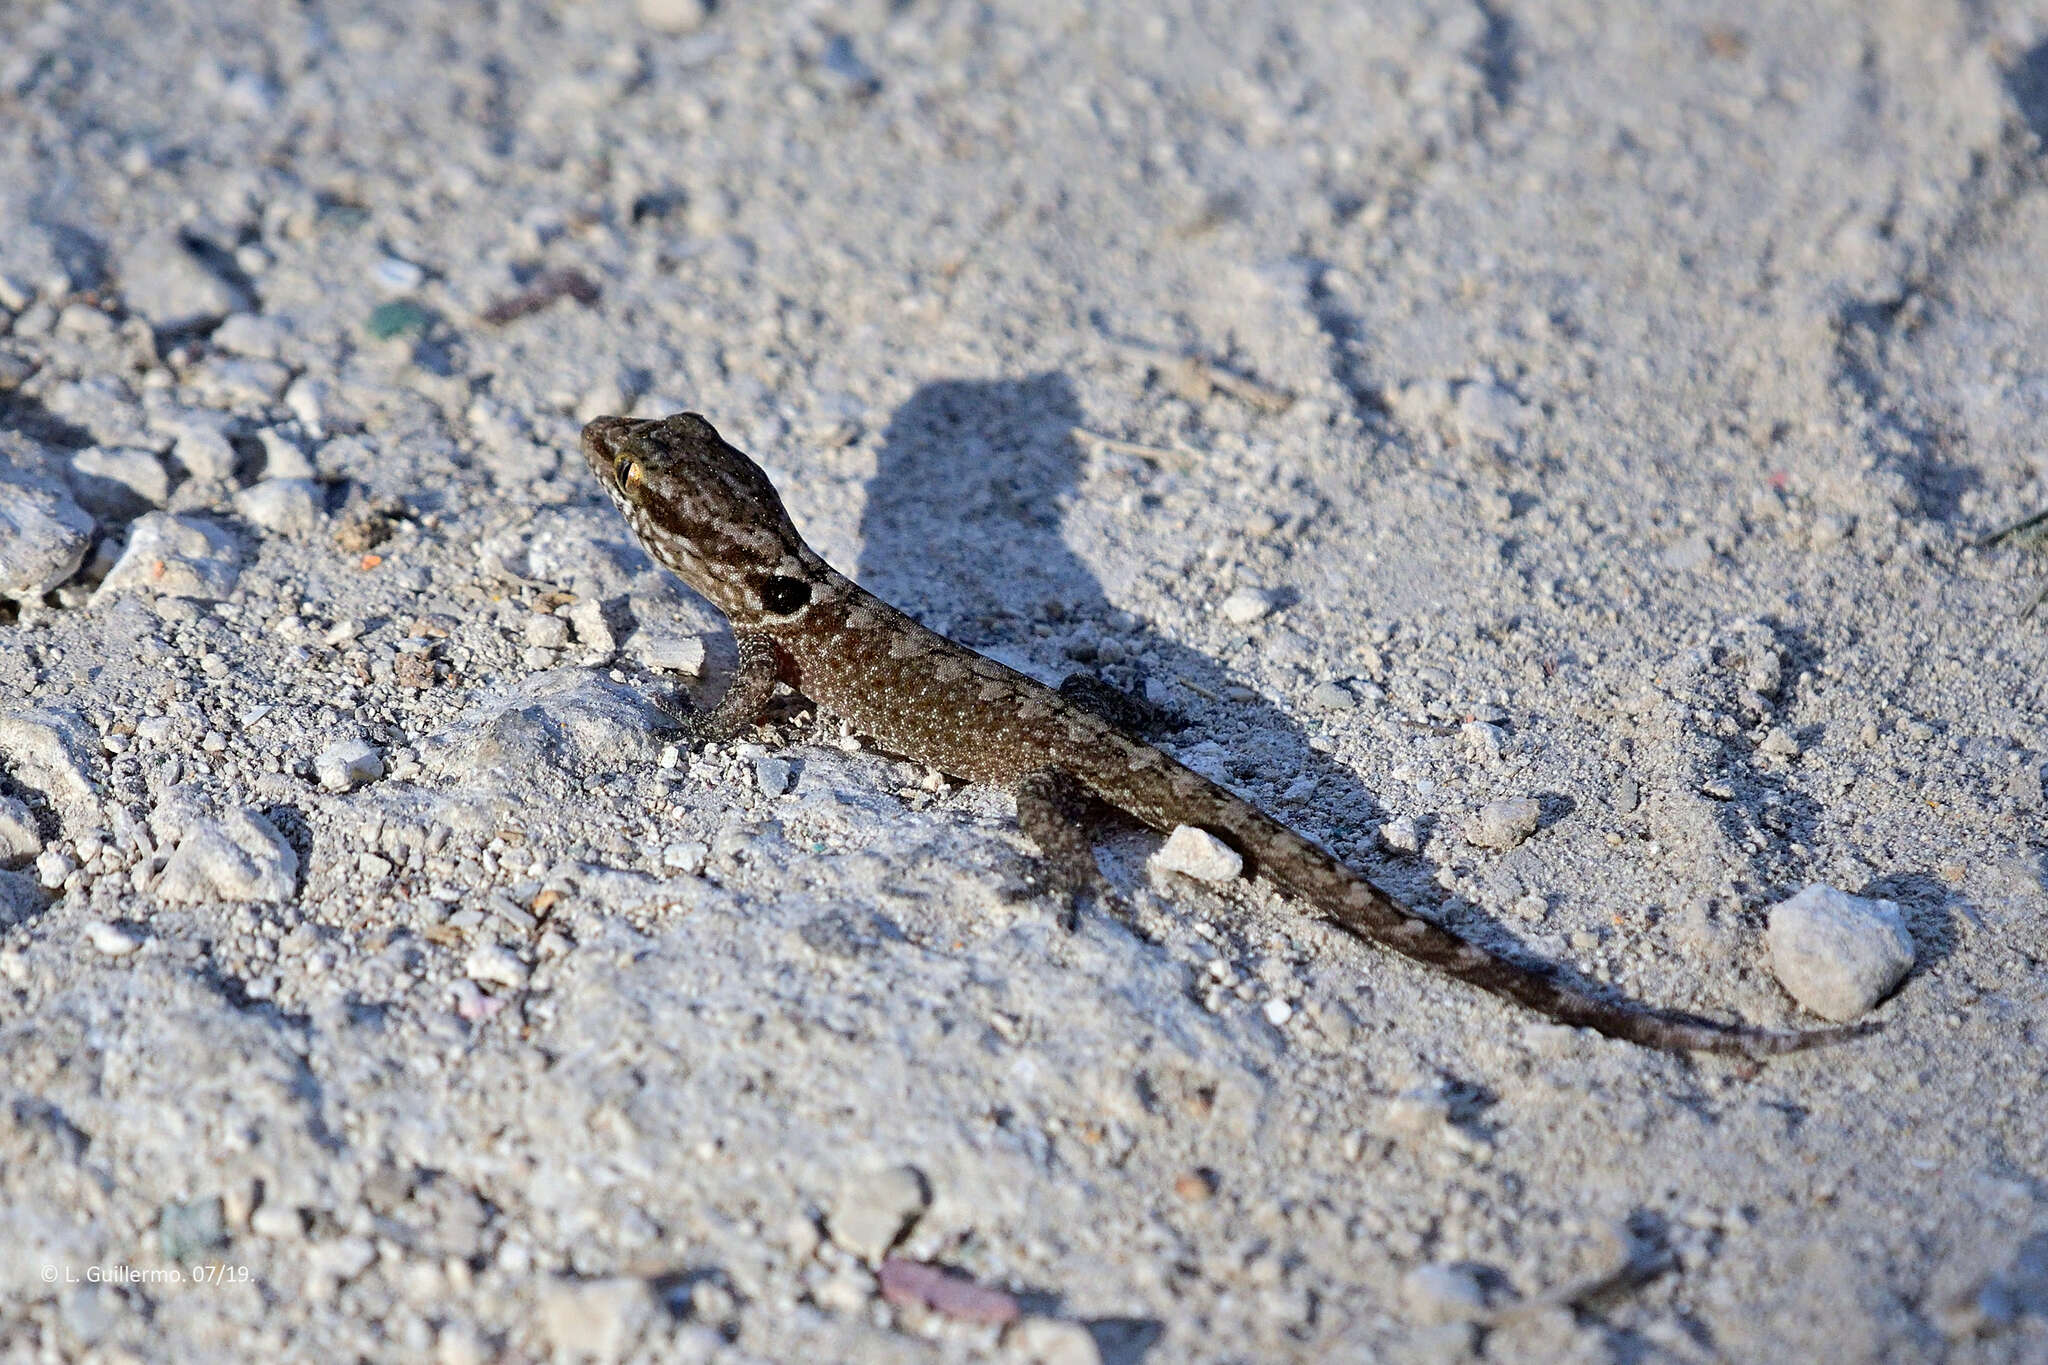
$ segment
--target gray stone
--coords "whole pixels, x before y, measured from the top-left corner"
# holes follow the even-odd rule
[[[158,1226],[159,1247],[166,1260],[181,1263],[197,1254],[223,1246],[229,1240],[222,1198],[210,1197],[183,1203],[165,1203],[159,1211]]]
[[[1379,840],[1388,850],[1404,853],[1416,853],[1421,847],[1421,835],[1416,821],[1411,816],[1399,816],[1385,823],[1378,831]]]
[[[0,757],[17,778],[43,791],[62,805],[91,806],[96,800],[92,757],[97,747],[95,732],[74,709],[64,708],[21,708],[0,714]]]
[[[212,272],[183,243],[175,230],[166,229],[153,234],[126,253],[119,263],[122,297],[128,308],[144,317],[159,331],[181,331],[217,321],[249,306],[245,293]]]
[[[240,554],[228,534],[207,522],[154,511],[135,522],[126,548],[96,594],[96,601],[123,591],[145,591],[161,596],[216,600],[230,596],[240,575]]]
[[[34,859],[42,850],[42,840],[32,812],[24,803],[16,799],[0,797],[0,867],[17,867]]]
[[[794,770],[790,760],[769,756],[755,758],[753,765],[757,785],[764,794],[770,796],[780,796],[789,791],[794,778]]]
[[[524,638],[529,646],[550,649],[561,649],[569,643],[570,635],[569,623],[564,619],[548,613],[532,613],[525,619],[523,630]]]
[[[1255,622],[1271,613],[1277,604],[1277,599],[1270,591],[1254,586],[1239,586],[1224,599],[1219,609],[1224,618],[1234,624],[1245,625]]]
[[[1832,1021],[1847,1022],[1862,1015],[1903,980],[1915,962],[1915,947],[1899,905],[1889,900],[1857,898],[1825,884],[1816,883],[1771,908],[1767,934],[1773,973],[1788,992],[1804,1007]]]
[[[1479,809],[1464,825],[1462,832],[1467,842],[1477,847],[1499,850],[1511,849],[1522,843],[1537,830],[1540,819],[1540,806],[1533,797],[1517,797],[1494,801]]]
[[[420,744],[422,762],[435,772],[507,783],[541,764],[578,775],[624,770],[657,761],[663,733],[673,729],[674,720],[631,690],[590,669],[563,668],[535,674],[473,702],[455,721]]]
[[[1324,710],[1339,711],[1353,709],[1357,704],[1357,697],[1342,685],[1332,681],[1325,681],[1316,685],[1310,692],[1309,700],[1312,705]]]
[[[180,408],[151,413],[150,430],[172,442],[171,457],[192,479],[203,482],[224,482],[232,478],[237,464],[237,454],[227,435],[234,422],[228,414],[208,409]]]
[[[634,659],[648,669],[694,677],[701,673],[705,657],[705,647],[702,639],[694,636],[681,636],[643,627],[634,632],[628,643],[628,650]]]
[[[234,499],[235,510],[247,521],[265,531],[294,538],[309,536],[319,528],[322,514],[320,494],[317,485],[309,478],[268,478],[238,492]]]
[[[40,911],[47,902],[47,897],[36,876],[28,873],[12,871],[0,871],[0,925],[16,923]]]
[[[646,1330],[656,1304],[646,1282],[625,1276],[590,1280],[559,1280],[549,1285],[540,1293],[539,1318],[541,1329],[559,1359],[588,1361],[608,1365],[628,1355]]]
[[[0,595],[33,601],[71,577],[83,562],[98,524],[66,490],[0,479]]]
[[[705,23],[710,13],[710,0],[636,0],[635,9],[642,23],[659,32],[673,34],[693,32]]]
[[[74,454],[71,463],[73,487],[80,503],[97,516],[124,520],[162,506],[169,500],[170,488],[169,476],[159,456],[145,449],[91,447]]]
[[[465,960],[465,975],[474,980],[517,988],[525,985],[530,977],[530,969],[513,951],[500,945],[492,944],[476,947]]]
[[[275,427],[266,427],[255,433],[264,453],[262,476],[265,480],[288,479],[313,479],[317,471],[316,466],[297,441]]]
[[[617,648],[616,638],[607,620],[603,603],[593,598],[582,598],[568,608],[568,619],[574,628],[578,642],[589,648],[609,654]]]
[[[1487,1308],[1485,1288],[1474,1268],[1462,1265],[1432,1263],[1415,1267],[1403,1277],[1402,1288],[1404,1301],[1418,1320],[1431,1324],[1474,1320],[1485,1316]]]
[[[137,935],[115,924],[99,921],[88,924],[85,928],[85,936],[95,950],[108,957],[122,957],[133,953],[140,947],[142,941]]]
[[[359,737],[338,742],[325,748],[314,760],[315,774],[323,787],[332,792],[346,792],[381,778],[386,772],[381,750]]]
[[[853,1178],[841,1191],[827,1219],[828,1233],[837,1245],[872,1264],[879,1261],[900,1240],[930,1205],[930,1189],[924,1174],[915,1167],[903,1165]]]
[[[1200,881],[1219,883],[1234,881],[1242,874],[1244,863],[1240,854],[1210,832],[1193,826],[1182,825],[1177,827],[1150,859],[1149,866],[1156,870],[1181,874]]]
[[[212,901],[281,903],[291,899],[297,887],[298,857],[267,819],[253,810],[236,810],[218,821],[200,821],[187,829],[157,882],[156,895],[173,903],[199,903]]]

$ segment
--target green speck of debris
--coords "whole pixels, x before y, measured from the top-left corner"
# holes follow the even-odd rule
[[[411,301],[399,300],[381,304],[370,313],[366,326],[370,334],[380,340],[393,338],[401,335],[423,333],[432,322],[432,315],[427,309]]]

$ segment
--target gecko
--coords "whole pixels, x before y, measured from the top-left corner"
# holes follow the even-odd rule
[[[657,419],[600,416],[582,429],[584,459],[649,555],[727,617],[739,658],[726,692],[712,705],[679,718],[689,743],[719,743],[745,733],[759,720],[782,683],[893,753],[971,783],[995,784],[1014,794],[1021,832],[1037,846],[1046,881],[1066,899],[1104,889],[1087,819],[1105,805],[1163,834],[1183,825],[1206,831],[1242,857],[1245,875],[1263,878],[1345,932],[1562,1023],[1655,1049],[1758,1056],[1791,1052],[1863,1034],[1869,1025],[1786,1031],[1726,1022],[1593,995],[1568,983],[1554,964],[1514,962],[1419,915],[1312,840],[1117,725],[1083,694],[1051,688],[927,627],[835,570],[802,539],[767,474],[696,412]]]

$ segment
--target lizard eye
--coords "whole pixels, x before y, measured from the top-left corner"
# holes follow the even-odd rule
[[[630,456],[622,460],[617,471],[620,485],[630,493],[637,493],[643,486],[643,467],[639,460]]]
[[[784,576],[770,576],[760,586],[760,598],[765,609],[779,615],[793,614],[808,604],[811,599],[811,586],[803,580]]]

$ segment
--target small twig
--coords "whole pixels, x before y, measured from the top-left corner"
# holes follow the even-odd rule
[[[2004,527],[1980,539],[1977,543],[1977,548],[1988,548],[2044,522],[2048,522],[2048,506],[2039,511],[2023,516]]]
[[[1131,455],[1165,467],[1182,470],[1190,468],[1199,458],[1200,452],[1184,446],[1169,448],[1125,440],[1099,433],[1076,425],[1070,432],[1077,439],[1087,441],[1109,451]]]
[[[1109,337],[1112,343],[1132,353],[1144,356],[1163,367],[1176,367],[1202,384],[1225,393],[1265,412],[1274,413],[1285,411],[1296,400],[1293,393],[1250,377],[1203,357],[1121,338]]]

